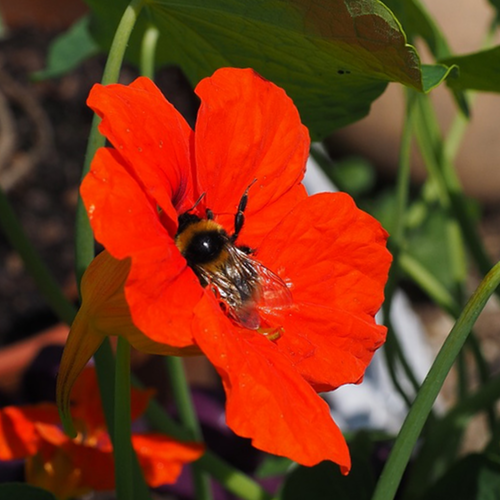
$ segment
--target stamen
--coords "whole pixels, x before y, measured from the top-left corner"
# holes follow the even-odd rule
[[[261,334],[265,337],[272,341],[274,341],[278,339],[284,334],[284,330],[283,327],[267,328],[261,327],[257,329],[257,332]]]

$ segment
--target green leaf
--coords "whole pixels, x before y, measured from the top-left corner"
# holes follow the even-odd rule
[[[498,461],[481,454],[471,454],[458,461],[428,490],[421,496],[422,500],[440,500],[444,498],[449,498],[455,500],[495,500],[500,498],[500,469]]]
[[[489,0],[489,2],[491,5],[496,11],[496,15],[495,22],[499,23],[498,22],[498,21],[500,18],[500,0]]]
[[[309,498],[316,500],[369,500],[373,489],[371,482],[370,483],[359,468],[353,467],[348,476],[342,476],[337,465],[330,462],[325,461],[313,467],[297,467],[288,477],[279,496],[279,500],[303,500]]]
[[[437,86],[445,79],[448,81],[453,78],[456,79],[459,73],[457,66],[453,65],[447,66],[440,64],[434,65],[421,65],[423,88],[424,92],[428,92]]]
[[[498,462],[492,464],[492,468],[484,467],[479,471],[478,484],[477,500],[497,500],[500,496],[500,474]]]
[[[453,267],[450,258],[450,247],[446,244],[435,245],[435,241],[443,241],[443,235],[447,233],[447,225],[451,216],[435,199],[427,199],[422,196],[412,202],[407,212],[405,222],[406,226],[405,239],[406,237],[405,253],[411,256],[416,261],[446,289],[452,297],[455,293],[455,281]],[[393,232],[394,214],[397,205],[395,192],[391,191],[385,191],[377,199],[371,198],[363,208],[376,217],[390,234]],[[467,209],[474,220],[478,217],[477,207],[472,200],[468,200]]]
[[[268,79],[283,87],[298,106],[303,121],[309,128],[313,138],[323,138],[333,129],[358,120],[368,113],[371,104],[384,90],[389,81],[396,81],[420,91],[424,89],[418,56],[414,48],[406,43],[406,38],[393,14],[379,0],[254,0],[247,2],[236,0],[149,0],[138,21],[129,47],[128,58],[137,64],[140,56],[140,41],[149,23],[153,23],[160,31],[157,53],[157,65],[176,64],[182,68],[193,85],[222,66],[251,67]],[[109,47],[118,19],[126,5],[126,0],[101,1],[87,0],[92,9],[92,33],[103,47]]]
[[[260,479],[277,476],[284,475],[296,464],[287,458],[269,455],[264,460],[257,470],[255,476]]]
[[[438,26],[434,19],[419,0],[386,0],[385,2],[393,11],[400,21],[411,43],[418,37],[423,39],[431,52],[437,60],[451,56],[451,50],[443,33]],[[458,78],[458,69],[454,66],[448,67],[437,64],[432,66],[423,65],[422,70],[424,91],[427,92],[449,77]],[[459,108],[465,116],[469,117],[469,106],[466,97],[463,92],[457,89],[452,89],[453,96]]]
[[[493,48],[473,53],[467,55],[453,56],[441,59],[440,62],[447,65],[457,65],[459,69],[458,77],[448,80],[448,85],[454,89],[467,89],[490,92],[500,92],[500,45]]]
[[[416,461],[413,466],[409,484],[413,491],[418,490],[424,490],[425,485],[440,477],[450,467],[450,463],[454,461],[462,440],[463,434],[474,415],[486,410],[500,398],[500,377],[496,376],[483,385],[473,393],[468,395],[462,399],[443,417],[436,421],[434,425],[430,428],[422,444]]]
[[[89,20],[87,15],[74,24],[69,30],[61,35],[53,41],[50,47],[47,62],[47,67],[43,70],[34,73],[32,76],[35,80],[42,80],[57,77],[66,74],[87,59],[93,56],[99,52],[99,48],[97,44],[91,36],[88,30]]]
[[[56,500],[56,498],[49,492],[43,489],[21,483],[6,483],[4,484],[0,484],[0,498],[8,500]]]
[[[385,0],[385,4],[393,11],[402,25],[410,41],[414,41],[416,37],[420,37],[425,41],[431,52],[437,59],[449,56],[451,52],[446,39],[434,19],[427,11],[423,4],[418,0]]]

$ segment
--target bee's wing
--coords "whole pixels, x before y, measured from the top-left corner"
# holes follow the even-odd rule
[[[256,305],[259,309],[278,310],[292,306],[292,294],[284,281],[277,275],[269,269],[257,261],[254,261],[255,270],[257,271],[259,284],[255,298]]]
[[[226,248],[228,257],[223,266],[214,273],[210,273],[203,269],[200,269],[205,279],[209,283],[228,316],[245,328],[256,330],[260,327],[261,322],[259,310],[266,310],[270,311],[284,308],[292,305],[292,297],[290,291],[283,280],[273,272],[238,248],[229,244]]]

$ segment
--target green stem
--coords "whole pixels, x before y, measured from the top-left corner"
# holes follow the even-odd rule
[[[407,210],[410,182],[411,152],[411,141],[413,133],[413,112],[415,105],[415,91],[406,90],[406,110],[400,149],[398,174],[396,188],[396,205],[393,215],[392,230],[389,242],[389,247],[393,256],[393,263],[390,270],[387,284],[385,290],[385,300],[383,306],[384,321],[388,329],[387,334],[387,339],[384,351],[390,376],[395,387],[409,407],[412,399],[404,390],[399,381],[399,376],[396,366],[398,360],[416,392],[419,385],[407,361],[392,324],[391,313],[393,297],[399,281],[400,269],[400,250],[405,244],[405,216]]]
[[[432,144],[436,145],[436,139],[433,135],[437,128],[437,120],[434,110],[426,98],[419,96],[420,114],[421,125],[416,129],[420,131],[419,141],[423,156],[430,173],[435,178],[442,205],[451,209],[460,227],[464,241],[478,268],[483,276],[487,274],[492,266],[492,262],[485,249],[478,231],[468,212],[468,204],[457,175],[451,161],[454,145],[450,144],[447,149],[440,152],[434,151],[437,156],[433,156],[432,152],[427,145]],[[436,158],[441,158],[442,162],[437,162]],[[500,289],[495,293],[500,296]]]
[[[114,437],[113,446],[115,462],[116,488],[116,492],[117,500],[134,500],[133,489],[133,450],[131,440],[131,418],[130,383],[130,347],[127,341],[121,337],[118,338],[116,357],[114,428]]]
[[[398,248],[402,248],[405,237],[405,215],[407,211],[410,185],[411,157],[411,147],[413,132],[413,117],[415,105],[415,92],[407,89],[405,93],[406,97],[406,110],[399,155],[399,164],[396,188],[396,207],[395,207],[391,238],[396,244]]]
[[[454,317],[459,317],[460,309],[455,300],[444,286],[436,279],[435,275],[431,273],[419,262],[409,254],[405,252],[400,254],[399,264],[404,272],[416,283],[444,310]]]
[[[393,500],[405,469],[418,437],[432,408],[434,402],[449,372],[473,325],[489,298],[494,292],[500,283],[500,262],[487,275],[466,305],[438,354],[404,422],[376,488],[372,500]]]
[[[487,254],[476,226],[467,209],[468,204],[452,161],[459,145],[459,141],[465,130],[465,122],[462,116],[458,116],[451,130],[445,143],[441,140],[436,114],[428,98],[419,97],[419,119],[421,123],[419,130],[421,134],[420,141],[426,164],[440,194],[441,202],[453,217],[447,224],[449,245],[455,289],[455,296],[458,307],[464,304],[464,287],[467,275],[467,264],[464,249],[464,242],[482,274],[486,275],[492,267],[492,262]],[[488,379],[488,373],[484,370],[485,360],[480,349],[473,349],[475,360],[480,371],[482,384]],[[465,363],[460,363],[459,368],[459,389],[462,396],[466,391],[467,376]],[[496,427],[494,407],[488,410],[489,423],[492,430]],[[500,295],[498,289],[495,294]],[[432,144],[432,148],[427,147]]]
[[[203,440],[200,424],[197,418],[183,366],[183,362],[181,358],[173,357],[166,357],[165,361],[171,384],[173,395],[180,418],[183,425],[191,434],[192,440],[200,442]],[[198,461],[191,465],[192,467],[196,497],[199,500],[209,500],[212,498],[209,479]]]
[[[28,271],[34,279],[41,292],[59,318],[67,324],[71,324],[76,314],[76,309],[66,298],[62,292],[60,287],[53,277],[40,257],[31,244],[21,226],[4,192],[0,188],[0,225],[10,243],[20,255]]]
[[[145,76],[153,80],[154,78],[156,48],[159,36],[159,31],[157,27],[153,25],[149,25],[143,37],[141,49],[140,70],[141,75]]]
[[[113,444],[115,440],[115,424],[113,416],[115,415],[114,407],[115,405],[115,358],[108,338],[106,338],[100,348],[94,355],[95,364],[98,377],[98,381],[104,413],[109,434]],[[146,483],[136,455],[135,450],[132,457],[133,463],[133,475],[134,499],[149,500],[151,499],[149,488]]]
[[[126,9],[117,28],[109,53],[101,82],[104,85],[117,82],[125,51],[132,31],[143,4],[143,0],[132,0]],[[113,407],[114,393],[114,375],[110,375],[110,370],[114,365],[114,360],[108,339],[106,339],[94,356],[103,406],[110,435],[114,442],[114,411]],[[94,240],[87,214],[80,197],[77,204],[76,224],[76,243],[75,264],[78,284],[84,272],[94,257]],[[85,162],[82,173],[82,180],[89,171],[91,162],[97,149],[105,145],[105,138],[99,133],[98,128],[100,117],[94,115],[86,151]],[[136,498],[149,498],[149,491],[145,483],[135,453],[131,461],[134,477],[134,494]],[[119,488],[126,488],[131,474],[126,477],[118,469],[117,463],[117,483]],[[127,482],[120,485],[122,480]]]
[[[109,338],[106,338],[99,349],[94,354],[95,367],[97,375],[100,394],[107,427],[110,436],[113,441],[114,435],[114,411],[115,399],[114,395],[115,387],[115,358],[113,354]]]
[[[238,496],[238,498],[246,500],[271,500],[274,498],[268,493],[257,483],[247,476],[235,469],[208,450],[207,450],[203,456],[199,459],[197,463],[206,470],[222,484],[224,488]]]
[[[268,493],[255,481],[230,465],[214,454],[209,449],[205,453],[197,462],[202,468],[208,472],[228,491],[232,493],[242,500],[272,500],[273,496]],[[192,433],[168,416],[156,401],[151,401],[147,410],[147,416],[153,426],[159,431],[183,441],[188,441],[192,440]]]
[[[132,0],[126,9],[119,24],[109,52],[101,83],[105,85],[113,83],[117,81],[130,35],[142,7],[143,0]],[[94,244],[93,235],[85,208],[80,197],[77,204],[76,226],[76,271],[78,284],[84,272],[94,257]],[[94,115],[89,136],[82,175],[82,180],[89,171],[91,162],[97,150],[105,145],[105,139],[100,133],[98,129],[100,118]]]

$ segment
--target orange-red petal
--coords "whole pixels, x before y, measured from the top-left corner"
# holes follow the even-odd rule
[[[198,459],[203,454],[204,448],[201,444],[193,443],[182,443],[160,434],[134,434],[132,437],[132,443],[137,455],[147,483],[152,487],[157,487],[163,484],[169,484],[175,482],[179,475],[184,465]]]
[[[115,151],[103,148],[97,152],[89,172],[82,184],[81,191],[96,238],[118,260],[130,256],[132,263],[126,286],[126,297],[135,325],[154,341],[166,343],[174,347],[183,348],[193,344],[188,326],[191,319],[193,309],[203,292],[198,280],[175,245],[173,237],[160,221],[157,208],[147,196],[141,187],[126,170]],[[177,223],[170,219],[172,227]]]
[[[75,467],[81,470],[81,485],[97,491],[114,490],[115,482],[115,473],[114,460],[111,446],[107,447],[95,447],[77,443],[70,441],[64,445],[64,450]]]
[[[175,249],[172,236],[160,221],[158,210],[158,206],[153,199],[149,198],[144,190],[126,169],[121,158],[115,150],[108,148],[100,148],[95,155],[89,172],[84,179],[80,190],[96,239],[103,244],[114,257],[121,259],[156,246],[164,246],[166,257]],[[176,216],[174,209],[169,201],[173,218],[170,222],[170,230],[175,232]],[[162,209],[169,208],[165,204]]]
[[[273,230],[265,239],[255,257],[290,283],[294,306],[283,321],[284,333],[276,342],[279,348],[288,355],[302,375],[319,390],[330,390],[343,384],[359,382],[375,350],[385,340],[385,327],[376,325],[374,316],[381,305],[391,257],[386,248],[387,234],[375,219],[358,209],[348,195],[337,193],[325,193],[308,198],[295,207]]]
[[[271,453],[287,457],[304,465],[311,466],[327,459],[339,464],[343,472],[347,473],[350,467],[349,452],[343,436],[331,417],[328,406],[299,374],[286,355],[280,352],[274,343],[258,333],[236,327],[227,317],[214,311],[219,308],[215,300],[207,295],[196,308],[195,337],[199,345],[221,375],[227,397],[226,411],[228,425],[239,435],[250,438],[255,447]]]
[[[249,185],[256,179],[255,183],[249,190],[248,205],[245,212],[246,218],[245,229],[254,232],[253,223],[259,223],[257,213],[275,202],[302,180],[310,143],[307,129],[301,123],[297,109],[283,90],[260,76],[250,69],[222,68],[198,84],[195,91],[202,99],[195,130],[195,150],[197,170],[198,193],[206,192],[203,203],[218,216],[218,220],[228,231],[232,228],[239,201]]]
[[[72,475],[79,478],[79,482],[73,486],[77,490],[81,489],[86,490],[91,489],[99,491],[113,489],[115,484],[114,463],[111,444],[108,434],[102,430],[91,436],[83,435],[81,439],[74,440],[67,437],[61,430],[54,426],[42,425],[37,425],[37,429],[44,444],[42,448],[42,457],[44,461],[53,463],[52,482],[65,481],[61,474],[70,471],[74,471]]]
[[[190,202],[192,189],[190,147],[193,132],[180,113],[169,103],[151,80],[140,77],[128,87],[120,84],[103,86],[99,84],[95,85],[91,91],[87,103],[102,119],[100,130],[111,142],[144,186],[147,193],[165,210],[171,202],[179,208]]]
[[[16,407],[12,406],[6,407],[0,410],[0,460],[11,460],[23,458],[33,455],[39,451],[40,445],[39,435],[35,423],[40,422],[54,425],[59,422],[59,416],[55,405],[46,403],[37,405]]]
[[[38,430],[43,440],[54,447],[64,450],[66,461],[71,463],[72,467],[80,471],[81,480],[79,485],[99,491],[113,489],[115,481],[115,471],[111,444],[107,435],[103,432],[98,433],[94,436],[86,436],[87,441],[81,442],[73,441],[68,438],[56,426],[39,425]],[[132,434],[131,439],[147,483],[152,487],[175,482],[184,465],[200,458],[204,451],[203,445],[196,443],[182,443],[162,434],[148,433],[150,434]],[[53,452],[52,447],[50,456],[44,456],[45,460],[51,460]]]

